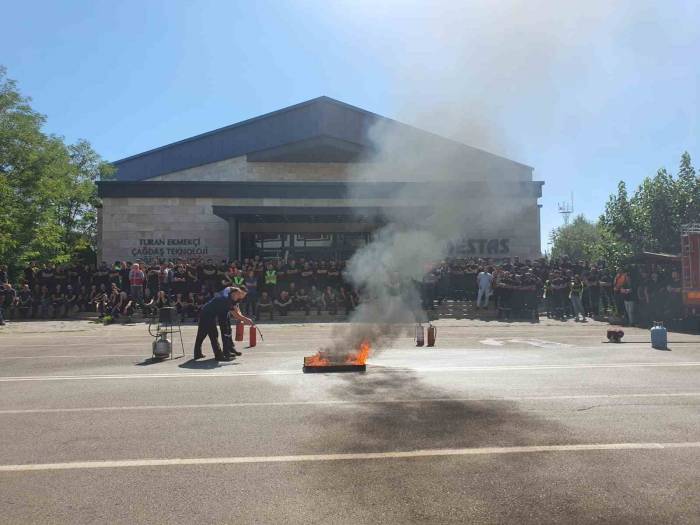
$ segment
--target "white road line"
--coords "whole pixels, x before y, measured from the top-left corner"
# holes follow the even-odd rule
[[[261,371],[239,372],[216,372],[196,371],[185,373],[135,374],[82,375],[68,376],[36,376],[14,377],[0,377],[0,382],[48,381],[98,380],[144,379],[192,378],[194,379],[203,378],[223,378],[253,376],[286,375],[298,375],[302,373],[301,369],[299,370],[277,370]]]
[[[37,414],[94,412],[127,411],[185,410],[190,409],[224,409],[270,407],[305,406],[340,406],[412,404],[483,402],[557,401],[603,399],[678,398],[700,397],[700,392],[680,392],[678,393],[649,393],[627,394],[592,394],[570,395],[502,397],[482,398],[427,398],[380,400],[331,400],[258,402],[164,405],[143,405],[88,407],[20,409],[12,409],[0,410],[0,415],[14,415]]]
[[[700,442],[672,442],[670,443],[614,443],[592,444],[548,445],[444,449],[433,449],[369,453],[349,453],[276,456],[257,456],[190,458],[92,461],[36,464],[0,465],[0,472],[16,472],[91,469],[171,466],[271,463],[310,462],[344,461],[353,460],[373,460],[460,456],[518,454],[564,452],[609,451],[660,450],[669,449],[700,448]]]
[[[665,367],[693,367],[700,366],[700,362],[679,362],[675,363],[661,362],[649,362],[645,363],[618,363],[596,364],[556,365],[513,365],[491,366],[453,367],[413,367],[378,365],[371,365],[372,368],[386,372],[394,372],[398,373],[407,372],[419,373],[432,372],[444,373],[480,371],[487,372],[547,370],[554,369],[587,369]],[[191,372],[149,374],[145,373],[133,374],[121,374],[54,376],[0,376],[0,382],[49,381],[95,380],[148,379],[181,378],[217,378],[280,375],[298,375],[303,373],[301,367],[297,370],[228,371],[223,367],[224,371],[208,372],[199,370]]]
[[[0,360],[11,360],[44,359],[52,358],[71,359],[89,359],[104,358],[127,357],[146,359],[150,358],[151,356],[140,353],[142,354],[101,354],[69,355],[43,355],[21,356],[0,356]],[[253,350],[248,351],[244,346],[243,350],[245,351],[244,355],[247,357],[253,357],[257,355],[302,355],[310,353],[304,350],[294,351],[264,352],[257,352]]]
[[[689,367],[700,366],[700,362],[678,362],[674,363],[666,362],[644,362],[640,363],[607,363],[560,365],[514,365],[492,366],[438,367],[406,367],[400,366],[394,367],[384,364],[378,364],[376,365],[384,370],[422,372],[452,372],[467,371],[534,370],[559,369],[579,369],[602,368],[629,368],[652,367]]]
[[[147,359],[143,354],[105,354],[103,355],[43,355],[21,356],[4,356],[0,357],[0,360],[16,360],[39,359],[59,358],[62,359],[74,359],[83,358],[87,359],[102,358],[129,357],[140,358]]]

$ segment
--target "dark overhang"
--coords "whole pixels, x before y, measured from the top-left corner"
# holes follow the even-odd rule
[[[132,182],[112,181],[99,181],[98,186],[98,196],[106,198],[172,198],[179,197],[202,198],[259,198],[302,199],[391,198],[399,195],[413,197],[420,200],[426,195],[434,195],[436,191],[455,198],[464,198],[493,195],[498,196],[511,196],[538,198],[542,196],[542,182],[505,182],[500,184],[480,182],[450,183],[372,182],[353,183],[339,182],[232,182],[146,181]]]
[[[380,207],[348,207],[338,206],[316,207],[272,206],[213,206],[213,213],[221,218],[228,219],[234,218],[246,223],[340,223],[355,222],[376,224],[385,222],[388,214],[396,222],[414,222],[418,219],[423,218],[430,212],[430,208],[422,206]]]

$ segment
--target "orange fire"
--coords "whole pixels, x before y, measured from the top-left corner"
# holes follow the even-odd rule
[[[329,366],[330,362],[327,357],[327,353],[321,350],[313,355],[304,358],[304,362],[305,366]]]
[[[365,365],[370,353],[371,349],[369,341],[363,341],[357,351],[353,353],[349,353],[345,358],[343,364],[354,365]],[[329,366],[338,363],[332,363],[328,356],[328,351],[321,350],[313,355],[304,358],[304,366],[314,366],[316,367]]]
[[[369,356],[371,348],[369,341],[363,341],[358,349],[357,353],[353,354],[349,354],[346,359],[346,364],[360,365],[364,365]]]

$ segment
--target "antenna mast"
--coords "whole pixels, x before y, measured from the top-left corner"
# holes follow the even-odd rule
[[[558,203],[558,212],[563,216],[564,224],[565,226],[569,224],[569,220],[571,215],[574,211],[574,204],[573,191],[571,194],[571,198],[570,202],[562,202]]]

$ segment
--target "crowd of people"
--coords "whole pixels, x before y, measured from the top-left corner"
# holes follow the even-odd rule
[[[0,283],[4,283],[0,298],[0,323],[6,318],[68,318],[80,312],[95,312],[101,317],[129,319],[138,310],[148,317],[164,306],[175,307],[183,322],[188,319],[197,320],[203,305],[224,287],[245,285],[249,293],[241,306],[246,314],[256,319],[287,315],[293,311],[319,315],[351,312],[360,303],[358,293],[344,280],[345,261],[309,260],[267,261],[254,257],[240,261],[182,260],[149,264],[118,261],[111,265],[103,262],[97,267],[73,264],[61,265],[31,263],[26,267],[14,285],[9,283],[6,268],[0,266]],[[477,259],[449,259],[428,267],[421,282],[402,283],[420,289],[424,310],[434,310],[444,300],[474,301],[477,310],[491,310],[499,317],[537,320],[541,312],[554,319],[612,317],[627,324],[645,326],[656,320],[672,321],[682,316],[681,283],[677,269],[650,264],[611,269],[602,261],[592,264],[565,259],[521,260],[517,257],[500,262]]]
[[[103,262],[97,267],[73,264],[61,265],[31,263],[26,267],[13,285],[9,283],[6,269],[0,269],[1,289],[0,307],[10,319],[67,318],[81,312],[96,312],[100,318],[128,319],[139,310],[148,318],[160,308],[168,306],[175,307],[183,322],[188,319],[197,320],[202,307],[221,289],[230,285],[245,285],[248,292],[242,307],[246,314],[258,319],[262,316],[271,320],[278,316],[286,316],[292,311],[300,311],[308,315],[313,311],[318,315],[343,313],[348,314],[359,302],[357,294],[343,279],[344,262],[329,261],[289,260],[284,264],[255,257],[229,263],[224,261],[216,263],[212,260],[181,260],[149,264],[118,261],[111,265]]]
[[[541,312],[554,319],[584,321],[588,318],[609,318],[627,325],[649,326],[653,321],[675,322],[683,316],[681,279],[679,269],[655,263],[635,264],[613,269],[603,261],[590,264],[565,258],[553,260],[540,259],[522,261],[516,257],[509,261],[494,265],[482,260],[452,260],[444,261],[427,274],[423,281],[424,308],[431,309],[445,299],[475,300],[477,309],[494,309],[501,318],[523,318],[536,320]]]

